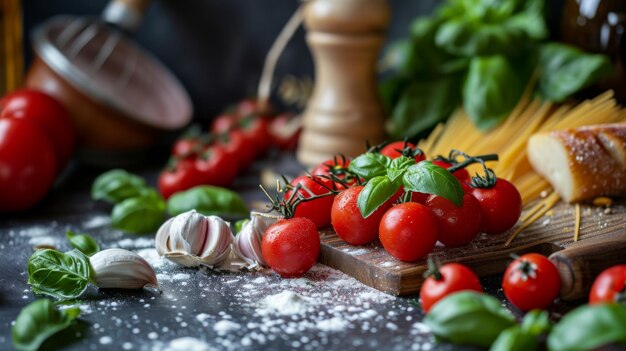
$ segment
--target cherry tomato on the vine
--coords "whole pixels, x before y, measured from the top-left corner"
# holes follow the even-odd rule
[[[262,239],[262,254],[264,259],[269,266],[283,277],[297,277],[302,275],[308,271],[316,262],[320,252],[320,238],[315,224],[310,220],[306,218],[292,218],[278,221],[270,226],[266,231]]]
[[[438,239],[438,227],[437,220],[428,207],[414,202],[406,202],[394,206],[387,211],[380,221],[379,229],[380,241],[387,252],[396,258],[402,261],[411,262],[424,258],[434,247]]]
[[[263,155],[268,150],[271,145],[271,136],[269,132],[269,120],[260,116],[252,115],[238,122],[244,138],[255,156]]]
[[[227,133],[237,128],[237,119],[234,115],[228,114],[222,114],[217,117],[213,120],[212,125],[211,132],[216,134],[220,134]]]
[[[616,265],[605,270],[600,274],[599,274],[592,285],[589,297],[589,304],[609,303],[626,301],[626,265]]]
[[[459,208],[450,201],[442,197],[436,195],[432,195],[426,200],[425,204],[437,218],[439,230],[439,241],[445,245],[454,247],[465,245],[474,239],[480,233],[482,215],[480,205],[476,199],[470,194],[464,194],[462,204]]]
[[[308,201],[299,203],[295,211],[294,217],[304,217],[310,219],[315,224],[317,228],[322,228],[328,226],[331,222],[331,210],[335,195],[329,195]],[[314,176],[301,176],[292,180],[290,184],[294,187],[300,184],[301,188],[297,193],[304,198],[309,198],[320,195],[328,194],[332,188],[332,183],[330,180]],[[284,194],[284,199],[292,198],[293,190],[289,190]]]
[[[476,274],[466,266],[456,263],[450,263],[442,266],[433,272],[430,272],[428,277],[421,286],[420,293],[421,304],[424,312],[428,313],[432,306],[434,306],[437,302],[450,294],[466,290],[470,290],[480,292],[484,291]]]
[[[203,184],[204,178],[195,165],[195,159],[184,159],[176,162],[171,168],[167,168],[161,172],[158,181],[158,187],[159,191],[164,198],[167,199],[173,194],[180,191],[186,190],[195,186]]]
[[[337,235],[349,244],[354,245],[363,245],[374,241],[378,236],[379,224],[382,217],[388,209],[392,206],[393,202],[389,200],[366,218],[363,218],[358,207],[357,202],[358,197],[364,187],[362,186],[354,186],[343,191],[336,196],[331,211],[331,219],[332,225]]]
[[[224,187],[229,186],[235,178],[238,170],[238,164],[236,159],[229,157],[219,145],[213,145],[206,148],[200,152],[195,162],[195,166],[202,176],[202,184],[206,184]]]
[[[404,141],[397,141],[391,143],[387,145],[381,150],[381,154],[389,157],[394,159],[402,155],[402,151],[405,146],[414,149],[417,147],[414,144],[409,142],[405,143]],[[426,159],[426,155],[422,152],[415,156],[415,162],[420,162]]]
[[[517,222],[521,214],[522,206],[522,201],[521,196],[516,187],[505,179],[497,178],[495,185],[490,188],[473,188],[471,194],[477,199],[480,204],[482,213],[482,231],[488,234],[498,234],[506,231],[514,226]]]
[[[173,146],[171,152],[172,155],[178,157],[195,157],[202,149],[204,145],[202,141],[198,138],[181,138],[176,141]]]
[[[282,113],[272,119],[269,126],[269,132],[272,138],[272,143],[281,150],[295,150],[298,144],[302,128],[302,122],[301,118],[295,117],[288,113]]]
[[[344,189],[355,184],[356,184],[356,179],[349,174],[348,169],[350,164],[350,160],[346,158],[342,157],[336,157],[336,158],[324,161],[315,167],[311,172],[312,175],[328,176],[333,175],[337,178],[344,181],[345,185],[341,184],[341,182],[335,182],[337,189]]]
[[[558,297],[561,285],[560,276],[558,271],[552,262],[546,257],[542,255],[534,253],[529,253],[516,258],[507,268],[503,277],[502,287],[505,295],[510,302],[521,310],[526,311],[533,309],[543,309],[551,305],[554,299]]]

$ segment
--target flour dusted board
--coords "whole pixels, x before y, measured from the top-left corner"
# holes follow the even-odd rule
[[[442,263],[453,261],[468,265],[480,276],[484,276],[502,273],[510,261],[510,253],[538,252],[547,255],[564,249],[573,243],[575,213],[574,206],[559,202],[553,209],[549,216],[544,216],[527,228],[507,247],[503,246],[511,232],[495,235],[480,234],[474,241],[464,247],[450,248],[438,245],[431,254],[438,257]],[[362,282],[379,290],[396,295],[410,295],[418,292],[423,280],[422,276],[427,268],[425,260],[413,263],[406,263],[397,260],[385,252],[380,243],[357,247],[346,244],[330,228],[320,231],[322,244],[320,262],[354,277]],[[581,206],[580,244],[607,239],[626,233],[626,207],[618,205],[612,207],[610,213],[606,213],[602,207]],[[604,248],[600,246],[598,250],[610,250],[611,247]]]

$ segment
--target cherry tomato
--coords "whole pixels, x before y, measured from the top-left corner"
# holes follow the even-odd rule
[[[195,157],[202,149],[204,145],[202,141],[198,138],[183,138],[177,140],[174,144],[170,153],[174,156],[181,157]]]
[[[249,167],[255,158],[253,147],[248,144],[245,139],[241,130],[234,130],[228,133],[220,135],[217,140],[218,145],[220,145],[228,156],[236,161],[240,170]]]
[[[269,132],[272,138],[272,143],[280,149],[283,150],[295,150],[297,147],[302,128],[302,118],[295,117],[288,113],[284,113],[275,117],[270,123],[269,128]]]
[[[55,178],[57,164],[53,146],[47,135],[39,126],[25,118],[0,118],[0,211],[19,211],[27,209],[39,202],[46,194],[51,187]]]
[[[391,143],[387,145],[381,150],[381,154],[389,157],[394,159],[402,155],[402,151],[405,146],[415,149],[416,147],[414,144],[409,142],[405,145],[405,141],[397,141]],[[426,155],[422,152],[415,157],[416,162],[420,162],[426,159]]]
[[[8,118],[21,119],[25,119],[39,126],[47,136],[51,142],[56,158],[56,171],[58,172],[63,169],[69,160],[74,149],[76,138],[76,134],[74,126],[68,112],[62,104],[51,96],[39,91],[28,89],[22,89],[5,96],[0,102],[0,119]]]
[[[304,217],[309,219],[315,224],[317,228],[322,228],[328,226],[331,222],[331,210],[335,195],[330,195],[309,201],[301,202],[296,208],[294,217]],[[300,184],[301,188],[297,193],[304,198],[309,198],[314,196],[326,194],[330,192],[327,188],[332,188],[332,184],[330,180],[314,176],[315,180],[311,177],[305,176],[301,176],[292,180],[290,184],[295,187]],[[292,198],[293,190],[290,190],[285,193],[284,198],[287,199]]]
[[[213,120],[212,125],[211,132],[215,134],[220,134],[227,133],[237,128],[237,119],[234,115],[228,114],[222,114],[217,117]]]
[[[345,185],[340,182],[335,182],[337,189],[344,189],[355,184],[356,184],[356,180],[348,171],[350,160],[344,157],[337,156],[333,159],[327,160],[321,163],[314,168],[311,173],[313,175],[329,176],[332,174],[337,178],[345,181]]]
[[[265,118],[253,115],[240,121],[239,125],[245,139],[253,151],[255,156],[263,155],[268,150],[271,145],[271,136],[269,133],[269,121]]]
[[[452,173],[461,183],[462,184],[471,182],[471,178],[468,171],[466,169],[462,168]],[[452,164],[442,160],[436,159],[431,162],[434,164],[445,169],[451,168]]]
[[[316,262],[320,252],[320,238],[315,224],[310,220],[306,218],[292,218],[278,221],[270,226],[266,231],[262,238],[262,256],[271,269],[278,273],[283,277],[297,277],[302,275],[308,271]]]
[[[223,149],[220,146],[214,145],[205,148],[198,156],[195,162],[195,166],[202,176],[202,184],[206,184],[224,187],[229,186],[234,180],[238,170],[238,165],[237,160],[227,156]]]
[[[482,231],[489,234],[498,234],[506,231],[514,226],[517,222],[521,214],[522,206],[521,196],[516,187],[505,179],[497,178],[495,186],[490,188],[473,188],[471,194],[477,199],[480,204],[482,213]]]
[[[388,201],[366,218],[363,218],[357,205],[357,199],[364,186],[355,186],[343,191],[337,195],[332,205],[331,214],[331,219],[332,225],[335,231],[343,240],[352,245],[363,245],[376,240],[378,236],[378,226],[383,215],[392,205],[393,201]]]
[[[513,261],[507,268],[504,274],[502,285],[505,295],[510,302],[521,310],[526,311],[533,309],[543,309],[549,306],[559,294],[561,284],[559,272],[554,265],[549,259],[542,255],[534,253],[530,253],[521,256]]]
[[[626,281],[626,265],[616,265],[605,270],[600,274],[599,274],[592,285],[589,297],[589,304],[609,303],[618,302],[623,302],[626,297],[625,295]]]
[[[198,185],[203,184],[204,177],[196,167],[195,164],[195,159],[182,159],[174,164],[173,168],[163,170],[160,175],[158,181],[158,187],[159,191],[164,198],[167,199],[174,193],[188,189]]]
[[[426,206],[412,202],[406,202],[394,206],[385,213],[380,222],[379,230],[380,240],[383,246],[387,252],[396,258],[402,261],[411,262],[424,258],[434,247],[438,239],[438,229],[437,219]]]
[[[435,271],[431,273],[421,286],[420,293],[421,304],[424,312],[428,313],[432,306],[445,297],[453,293],[468,290],[483,292],[483,289],[478,278],[472,270],[465,266],[457,263],[450,263],[442,266]]]
[[[432,195],[429,197],[425,204],[437,218],[439,231],[439,241],[445,245],[453,247],[465,245],[470,242],[479,234],[481,227],[481,208],[479,202],[470,194],[464,194],[461,207],[458,207],[450,201],[440,196]]]

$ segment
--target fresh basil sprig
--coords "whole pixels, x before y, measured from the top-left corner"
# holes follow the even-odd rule
[[[388,157],[377,153],[366,153],[354,159],[349,166],[349,170],[358,176],[368,181],[357,200],[357,204],[363,217],[367,218],[396,193],[402,185],[405,191],[420,192],[442,196],[460,207],[464,193],[460,182],[447,170],[427,161],[416,163],[414,159],[402,156],[392,160]]]
[[[550,351],[580,351],[593,349],[610,344],[617,344],[621,346],[626,346],[626,306],[615,303],[613,304],[589,305],[581,306],[565,315],[560,322],[555,325],[552,332],[548,336],[547,344]]]
[[[492,345],[489,351],[533,351],[539,349],[539,335],[546,334],[551,330],[551,324],[549,320],[549,315],[547,311],[533,310],[525,315],[521,325],[516,325],[503,331]]]
[[[138,176],[121,169],[115,169],[104,173],[96,178],[92,186],[91,195],[94,200],[103,200],[113,204],[116,204],[130,198],[139,196],[148,188],[144,180]]]
[[[249,210],[244,200],[235,192],[224,188],[213,186],[204,185],[192,188],[188,190],[176,193],[169,198],[167,202],[167,211],[171,216],[175,216],[193,209],[205,215],[215,215],[225,217],[240,217],[249,215]]]
[[[35,293],[48,295],[60,299],[70,299],[78,297],[84,292],[88,285],[92,280],[94,273],[88,258],[80,251],[75,249],[66,253],[62,253],[55,250],[47,249],[34,252],[29,259],[28,264],[28,283]]]
[[[142,234],[156,231],[164,221],[165,217],[165,200],[155,191],[150,189],[140,196],[129,198],[115,205],[112,211],[111,218],[111,223],[112,227],[118,229],[131,233]]]
[[[71,246],[76,249],[80,251],[87,256],[91,256],[101,250],[96,240],[92,237],[86,234],[76,234],[71,231],[67,231],[66,236]]]
[[[80,308],[74,307],[63,310],[59,310],[50,299],[41,299],[33,302],[22,309],[15,322],[12,328],[12,334],[13,346],[20,351],[36,351],[49,338],[55,334],[69,327],[80,314]]]
[[[503,308],[497,299],[489,295],[467,291],[451,294],[437,303],[425,318],[424,322],[432,331],[435,336],[442,339],[453,343],[489,347],[503,330],[515,325],[515,318],[509,311]]]

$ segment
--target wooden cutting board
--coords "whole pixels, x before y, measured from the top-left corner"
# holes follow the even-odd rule
[[[448,262],[458,262],[471,267],[478,276],[501,274],[511,260],[510,255],[537,252],[551,257],[559,269],[563,283],[561,298],[572,299],[583,297],[594,278],[602,269],[617,263],[626,262],[626,207],[622,204],[615,205],[608,211],[601,207],[581,206],[580,240],[574,244],[575,206],[563,203],[559,203],[546,215],[521,232],[508,248],[503,245],[512,231],[497,235],[481,234],[465,247],[447,248],[438,243],[431,255],[438,257],[442,264]],[[343,272],[376,289],[395,295],[409,295],[418,293],[423,279],[423,274],[427,269],[426,260],[413,263],[401,262],[386,253],[379,242],[364,246],[351,246],[339,238],[331,228],[321,231],[321,253],[320,262]]]

